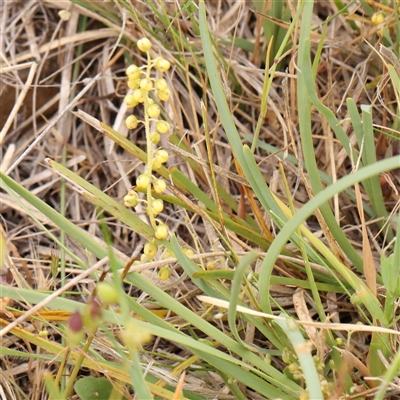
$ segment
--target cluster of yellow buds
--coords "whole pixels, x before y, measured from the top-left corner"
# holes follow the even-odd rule
[[[146,192],[146,212],[155,231],[155,239],[166,239],[169,233],[168,226],[155,217],[164,210],[163,200],[152,197],[152,190],[158,194],[162,194],[166,189],[166,183],[163,179],[154,177],[153,172],[159,170],[168,160],[168,152],[157,147],[162,134],[168,133],[170,129],[169,123],[160,118],[161,110],[159,105],[150,97],[150,93],[161,101],[169,101],[171,94],[166,81],[162,77],[162,73],[170,69],[170,63],[162,57],[151,58],[150,51],[152,45],[149,39],[143,38],[137,41],[138,49],[147,54],[147,64],[141,67],[130,65],[126,71],[130,92],[125,96],[124,101],[128,108],[133,108],[140,104],[144,106],[144,120],[140,120],[134,115],[130,115],[125,122],[128,129],[134,129],[143,123],[146,133],[146,139],[147,161],[145,171],[137,177],[136,186],[124,198],[124,202],[127,207],[136,207],[140,201],[137,190]],[[152,260],[157,252],[157,245],[153,242],[147,242],[141,259]],[[150,123],[156,128],[150,133]],[[157,76],[153,76],[154,69]]]
[[[371,17],[371,21],[374,26],[378,26],[380,27],[378,31],[377,32],[378,36],[383,37],[386,33],[386,35],[390,34],[390,29],[388,25],[389,24],[384,24],[384,23],[387,19],[385,15],[382,11],[379,11],[374,13]]]
[[[371,16],[371,20],[372,24],[376,26],[384,22],[385,18],[384,14],[380,11],[375,13]]]

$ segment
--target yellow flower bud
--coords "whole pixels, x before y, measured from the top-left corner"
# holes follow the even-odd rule
[[[143,253],[148,257],[151,259],[156,255],[158,249],[156,244],[153,242],[147,242],[144,247]]]
[[[126,74],[129,78],[131,75],[135,75],[139,73],[140,76],[140,68],[137,66],[133,64],[131,66],[130,64],[126,70]]]
[[[136,71],[129,74],[128,75],[128,80],[136,80],[140,79],[141,73],[140,69],[138,67]]]
[[[58,15],[62,21],[69,21],[71,17],[72,13],[70,11],[63,9],[58,12]]]
[[[169,70],[170,66],[170,63],[162,57],[158,57],[155,61],[155,68],[161,72],[165,72],[165,71]]]
[[[157,150],[155,153],[155,159],[159,161],[162,164],[167,162],[168,160],[168,152],[165,150]]]
[[[292,374],[296,372],[300,369],[298,364],[294,363],[292,363],[288,365],[288,371]]]
[[[123,342],[127,348],[131,351],[135,351],[141,346],[149,342],[152,338],[151,333],[146,329],[141,329],[134,320],[129,320],[125,325],[124,329],[120,332],[120,336]]]
[[[163,281],[164,281],[170,278],[171,275],[171,271],[169,267],[167,266],[165,266],[159,270],[158,274],[158,278]]]
[[[168,101],[170,97],[171,93],[169,89],[167,89],[163,91],[158,91],[157,94],[158,98],[163,101]]]
[[[162,193],[166,190],[166,186],[167,186],[165,181],[161,179],[155,179],[153,183],[153,187],[156,193]]]
[[[138,205],[139,199],[138,194],[133,190],[131,190],[128,194],[124,196],[124,203],[126,207],[136,207],[137,203]]]
[[[151,80],[152,79],[147,78],[143,78],[145,79],[140,80],[140,88],[145,91],[148,92],[152,90],[153,88],[153,84]]]
[[[302,373],[301,372],[297,372],[293,374],[293,378],[298,381],[302,379],[303,377]]]
[[[166,79],[157,79],[154,84],[155,89],[159,91],[164,91],[168,88],[167,83],[165,80]]]
[[[147,175],[143,174],[142,174],[140,175],[139,175],[136,182],[136,186],[140,189],[141,189],[145,190],[150,184],[150,179]]]
[[[156,229],[155,232],[155,237],[160,240],[165,239],[167,238],[169,230],[168,229],[167,225],[160,223]]]
[[[84,326],[87,328],[91,329],[99,326],[102,316],[102,306],[96,301],[90,301],[85,307],[82,314],[83,322]]]
[[[135,129],[138,125],[139,122],[135,115],[131,115],[126,118],[125,123],[129,130],[130,129]]]
[[[346,343],[345,342],[342,338],[336,338],[335,341],[336,346],[343,347],[344,347]]]
[[[153,144],[158,144],[160,140],[160,134],[157,132],[155,131],[150,133],[150,139]]]
[[[172,257],[175,257],[175,254],[173,252],[168,249],[166,249],[163,254],[162,257],[164,259]]]
[[[157,199],[152,202],[152,206],[151,206],[153,214],[157,215],[158,214],[163,211],[164,205],[162,200],[161,199]]]
[[[189,256],[194,255],[194,251],[192,249],[188,248],[184,248],[183,251],[183,253],[187,256]]]
[[[110,284],[110,283],[103,281],[98,283],[96,289],[98,297],[105,303],[110,304],[119,302],[118,301],[118,293],[115,287]]]
[[[135,107],[138,103],[135,99],[133,95],[126,95],[124,99],[124,103],[128,106],[127,107],[131,108]]]
[[[147,112],[150,118],[155,118],[159,116],[160,114],[160,108],[157,104],[153,104],[148,107]]]
[[[213,260],[215,261],[211,261],[206,264],[206,269],[210,271],[214,270],[216,266],[217,262],[218,261]]]
[[[156,129],[160,134],[164,134],[168,132],[170,128],[170,126],[168,122],[162,120],[158,120],[156,124]]]
[[[133,100],[137,102],[137,103],[141,103],[144,102],[144,92],[140,89],[135,89],[132,95]]]
[[[375,26],[381,24],[384,20],[385,18],[382,12],[377,12],[373,14],[371,18],[371,21]]]
[[[149,39],[145,38],[141,38],[143,39],[138,40],[137,45],[140,51],[141,50],[143,52],[147,52],[151,49],[152,45]]]
[[[134,79],[136,80],[132,79],[133,80],[129,79],[127,84],[129,89],[135,90],[135,89],[139,88],[139,86],[140,80],[138,79]]]
[[[152,165],[152,170],[157,171],[161,168],[162,164],[159,160],[155,159],[154,158]]]

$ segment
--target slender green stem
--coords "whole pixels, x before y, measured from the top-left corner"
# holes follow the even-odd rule
[[[94,338],[98,328],[96,327],[94,328],[93,328],[89,336],[88,337],[86,342],[80,353],[80,355],[78,359],[75,364],[67,383],[65,390],[64,389],[63,399],[67,400],[70,396],[71,394],[79,372],[81,370],[82,364]]]

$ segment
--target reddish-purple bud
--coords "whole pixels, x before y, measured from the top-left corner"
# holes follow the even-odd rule
[[[94,301],[90,304],[90,316],[92,320],[96,320],[101,318],[102,316],[102,308],[98,302]]]
[[[82,317],[79,311],[75,311],[73,314],[72,313],[68,322],[68,327],[72,333],[78,333],[82,330],[83,326],[83,322]]]

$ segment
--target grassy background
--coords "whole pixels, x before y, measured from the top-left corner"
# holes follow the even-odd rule
[[[308,2],[262,1],[63,1],[5,2],[1,5],[0,128],[1,159],[0,172],[1,198],[0,266],[1,270],[1,399],[152,399],[281,399],[400,398],[400,359],[398,315],[400,255],[399,226],[400,27],[398,3],[386,1]],[[135,45],[144,36],[152,41],[151,57],[163,56],[173,66],[164,75],[172,94],[170,101],[161,103],[162,117],[172,125],[170,134],[162,136],[161,145],[169,154],[169,162],[156,173],[169,183],[166,194],[152,194],[165,202],[161,217],[171,230],[167,240],[156,240],[143,206],[128,210],[122,200],[146,166],[146,132],[142,125],[129,132],[123,122],[130,112],[122,100],[128,91],[125,70],[129,64],[144,65],[147,60]],[[101,281],[110,282],[115,300],[106,305],[95,293]],[[154,259],[139,261],[146,242],[155,240],[159,249]],[[96,323],[92,315],[94,301],[101,306],[101,317]],[[76,316],[83,315],[83,327],[73,336]],[[163,281],[161,271],[167,268],[171,276]],[[136,107],[134,114],[143,119],[143,109]],[[129,345],[125,332],[139,347]]]

